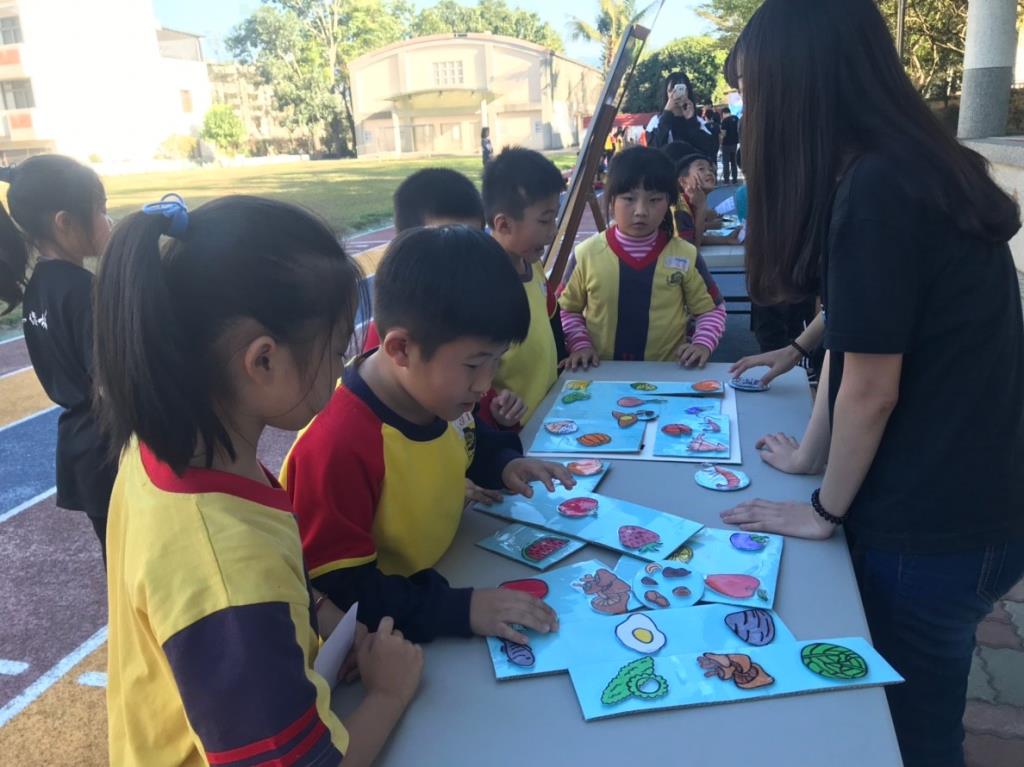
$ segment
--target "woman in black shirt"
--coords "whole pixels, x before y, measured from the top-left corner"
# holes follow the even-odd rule
[[[1017,204],[990,179],[983,159],[948,136],[907,79],[880,11],[872,0],[767,0],[745,28],[727,62],[727,77],[745,98],[744,167],[750,196],[746,255],[750,296],[761,304],[823,297],[827,355],[811,421],[801,442],[782,434],[766,435],[758,443],[762,459],[784,472],[824,474],[820,490],[801,502],[750,501],[722,514],[724,521],[744,528],[812,538],[827,538],[844,522],[866,615],[876,647],[907,680],[886,690],[906,765],[962,765],[962,717],[976,628],[998,598],[1024,575],[1024,325],[1016,275],[1007,243],[1021,225]]]
[[[49,398],[64,409],[59,418],[56,463],[57,506],[87,512],[105,555],[105,535],[108,501],[116,471],[92,414],[92,316],[93,273],[84,268],[84,258],[101,254],[110,235],[110,221],[106,214],[106,195],[101,181],[94,171],[65,156],[45,155],[33,157],[18,166],[0,169],[0,181],[8,182],[8,214],[0,205],[0,300],[8,312],[22,302],[25,342],[35,371]],[[26,282],[31,251],[37,255],[30,277]]]

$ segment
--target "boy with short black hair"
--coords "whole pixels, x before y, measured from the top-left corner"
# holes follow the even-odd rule
[[[503,589],[455,589],[433,568],[452,542],[461,517],[466,474],[479,485],[532,495],[528,482],[539,479],[551,490],[555,479],[570,488],[574,483],[564,466],[525,458],[517,436],[476,425],[472,411],[491,383],[500,358],[510,343],[524,339],[529,327],[529,308],[507,257],[494,240],[481,231],[459,226],[408,230],[392,242],[375,275],[375,311],[382,340],[379,348],[349,364],[329,404],[298,437],[282,469],[282,480],[292,500],[313,585],[344,610],[359,601],[359,618],[371,628],[386,614],[411,641],[427,641],[441,635],[497,635],[523,644],[527,641],[514,624],[545,632],[557,626],[557,617],[544,603],[528,595]]]
[[[548,285],[540,261],[555,235],[561,193],[565,185],[561,173],[553,163],[538,152],[520,147],[507,147],[486,165],[483,176],[483,196],[485,215],[494,237],[504,249],[516,270],[529,302],[530,322],[525,340],[513,346],[503,358],[495,380],[496,387],[515,391],[525,402],[528,410],[522,421],[526,422],[557,379],[559,359],[565,356],[556,297]]]
[[[397,233],[419,226],[439,226],[447,224],[459,224],[482,229],[484,225],[484,211],[480,194],[472,181],[460,172],[447,168],[424,168],[410,175],[398,186],[393,196],[394,222]]]

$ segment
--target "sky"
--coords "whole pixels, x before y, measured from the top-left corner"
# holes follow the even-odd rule
[[[228,58],[222,42],[235,25],[259,7],[261,0],[152,0],[157,17],[163,26],[204,35],[204,50],[208,59],[213,60]],[[534,12],[551,24],[562,35],[568,56],[592,64],[598,64],[600,52],[597,45],[571,41],[567,31],[570,7],[588,21],[594,16],[598,5],[597,0],[575,0],[571,3],[548,0],[509,0],[508,4],[513,7]],[[701,0],[666,0],[648,43],[649,48],[655,49],[678,37],[705,34],[710,31],[710,26],[692,11]],[[417,8],[431,7],[437,0],[413,0]],[[475,0],[460,0],[465,5],[475,5]]]

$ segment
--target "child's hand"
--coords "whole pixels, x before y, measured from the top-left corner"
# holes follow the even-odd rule
[[[467,478],[465,500],[466,505],[475,502],[479,502],[488,505],[502,501],[503,494],[499,491],[483,488],[477,485],[471,480]]]
[[[359,648],[367,639],[369,635],[367,627],[362,623],[357,621],[353,644],[347,656],[339,670],[338,676],[338,680],[348,683],[354,682],[359,678],[358,657]]]
[[[385,617],[380,620],[377,632],[367,637],[358,649],[358,667],[365,685],[369,693],[375,693],[398,701],[404,709],[413,698],[418,687],[422,673],[423,657],[421,648],[404,639],[402,633],[394,629],[394,623],[392,617]]]
[[[505,427],[512,427],[518,425],[527,412],[527,405],[520,397],[508,389],[502,391],[491,400],[490,407],[491,414],[497,423]]]
[[[707,362],[711,354],[711,349],[702,344],[696,343],[683,343],[677,351],[680,365],[689,368],[703,368]]]
[[[523,592],[509,589],[495,588],[491,589],[473,589],[470,606],[470,622],[472,631],[479,636],[494,636],[521,644],[529,644],[528,638],[519,631],[513,628],[513,624],[526,627],[545,634],[558,629],[558,616],[545,602]]]
[[[565,488],[570,489],[575,486],[576,482],[564,465],[557,463],[530,458],[517,458],[508,463],[502,473],[502,480],[508,490],[522,495],[528,498],[532,497],[533,491],[529,483],[536,480],[541,481],[549,492],[554,492],[554,480],[557,479]]]
[[[559,368],[575,371],[581,369],[588,370],[592,367],[598,367],[600,364],[600,360],[596,350],[592,347],[584,347],[573,352],[564,360],[560,363]]]
[[[745,357],[733,364],[729,371],[734,377],[738,377],[751,368],[765,366],[771,369],[761,377],[762,383],[767,384],[775,378],[787,372],[799,364],[802,358],[800,352],[789,346],[766,353]]]

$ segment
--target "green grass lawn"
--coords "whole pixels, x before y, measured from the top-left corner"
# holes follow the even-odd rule
[[[461,171],[479,185],[482,168],[480,157],[445,156],[410,160],[348,160],[305,162],[241,168],[206,167],[177,172],[115,176],[104,179],[110,215],[116,219],[137,210],[145,203],[155,201],[167,192],[178,192],[192,208],[213,198],[229,194],[249,194],[284,200],[305,206],[316,212],[341,234],[345,235],[388,222],[392,216],[391,201],[394,190],[409,174],[421,168],[442,166]],[[572,150],[548,155],[560,169],[571,168],[577,154]],[[0,318],[0,341],[4,331],[20,327],[21,313],[16,311]]]
[[[237,193],[265,196],[297,203],[316,211],[343,235],[387,222],[391,217],[391,198],[395,189],[410,173],[421,168],[442,166],[461,171],[479,185],[482,167],[479,157],[448,156],[410,160],[346,160],[307,162],[248,168],[203,168],[174,173],[158,173],[105,178],[110,213],[116,219],[171,191],[181,194],[191,208],[221,195]],[[549,155],[560,168],[570,168],[575,162],[575,151],[568,151]]]

